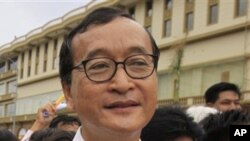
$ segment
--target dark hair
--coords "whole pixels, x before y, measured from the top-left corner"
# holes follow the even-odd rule
[[[66,124],[71,124],[75,123],[80,126],[81,124],[81,123],[77,117],[70,116],[66,115],[58,115],[58,116],[54,118],[51,122],[49,126],[51,128],[57,128],[59,123]]]
[[[7,129],[0,129],[0,141],[18,141],[15,135]]]
[[[118,17],[124,17],[129,19],[134,20],[132,16],[123,10],[118,8],[104,7],[95,10],[86,16],[80,24],[74,28],[70,32],[65,38],[63,43],[61,47],[59,58],[60,58],[59,67],[59,73],[61,80],[62,81],[68,83],[66,84],[71,84],[71,70],[73,66],[73,56],[71,44],[73,39],[75,35],[79,33],[83,33],[87,30],[90,25],[98,25],[108,23],[112,21],[114,19]],[[149,36],[151,41],[152,46],[154,55],[159,56],[159,50],[151,34],[146,30],[145,30]],[[156,62],[156,66],[157,68],[158,57],[155,61]]]
[[[66,131],[58,129],[50,128],[45,129],[39,130],[33,133],[30,138],[30,141],[72,141],[74,137],[75,133],[75,132],[70,131]]]
[[[166,107],[158,109],[157,109],[153,117],[146,127],[142,129],[141,139],[144,141],[172,141],[178,138],[179,137],[189,137],[193,139],[194,140],[200,138],[203,134],[202,128],[196,123],[194,122],[192,118],[187,115],[184,110],[179,107]]]
[[[44,129],[36,131],[31,135],[30,140],[31,141],[45,141],[54,133],[56,129],[48,128],[46,129]]]
[[[226,91],[232,91],[234,92],[240,97],[241,94],[239,89],[235,84],[226,82],[222,82],[215,84],[208,88],[206,91],[204,96],[206,103],[214,103],[216,102],[218,98],[220,93]]]
[[[229,141],[229,137],[230,133],[229,128],[230,130],[230,125],[232,125],[249,124],[250,120],[250,113],[245,111],[233,110],[229,110],[231,111],[221,112],[223,113],[212,114],[207,117],[200,122],[200,123],[205,131],[205,135],[203,137],[202,141]]]
[[[48,140],[45,141],[72,141],[76,133],[72,131],[66,131],[60,130],[56,132],[52,135],[51,136]]]

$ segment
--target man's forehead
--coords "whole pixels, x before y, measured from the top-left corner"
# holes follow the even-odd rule
[[[86,31],[88,31],[92,29],[95,29],[99,27],[101,28],[106,25],[115,24],[123,24],[137,26],[136,28],[140,28],[144,29],[142,25],[139,24],[139,23],[132,19],[125,17],[120,17],[122,16],[118,17],[117,17],[113,19],[108,22],[104,23],[100,23],[96,24],[95,23],[91,24],[87,27]]]
[[[111,33],[112,34],[115,32],[119,32],[119,34],[123,34],[119,31],[125,30],[130,31],[131,34],[140,34],[146,36],[150,39],[150,38],[143,26],[140,25],[140,24],[133,20],[125,17],[117,17],[109,22],[101,24],[92,24],[87,27],[86,31],[78,33],[73,37],[73,43],[86,38],[99,38],[98,35],[103,34],[107,34]],[[95,35],[94,37],[88,35]],[[132,29],[132,33],[131,31]],[[129,36],[128,34],[127,36]]]
[[[239,99],[239,96],[236,92],[232,91],[223,91],[225,92],[220,92],[218,96],[219,99],[229,99],[227,100],[235,99]]]
[[[85,49],[85,54],[84,55],[80,54],[81,57],[86,58],[93,58],[92,54],[98,55],[96,54],[101,53],[102,53],[108,50],[103,49],[112,44],[117,43],[119,44],[122,43],[126,41],[126,45],[130,46],[130,50],[127,50],[128,53],[125,52],[125,54],[130,54],[129,52],[138,52],[148,54],[152,53],[152,49],[150,37],[149,36],[144,28],[136,22],[130,19],[123,17],[119,17],[114,19],[110,22],[105,24],[95,25],[90,26],[87,31],[83,33],[79,33],[73,38],[72,47],[84,47]],[[117,26],[120,24],[124,24],[124,26]],[[75,55],[78,56],[78,50]],[[125,34],[131,34],[129,35],[123,35]],[[94,46],[96,48],[91,48]],[[115,36],[111,36],[114,35],[115,33]]]

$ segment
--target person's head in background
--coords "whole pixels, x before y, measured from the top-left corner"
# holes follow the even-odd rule
[[[120,9],[114,8],[100,8],[90,13],[79,26],[73,29],[65,39],[60,52],[60,67],[59,72],[63,89],[67,103],[68,108],[78,114],[83,127],[82,134],[83,138],[88,138],[91,140],[99,139],[106,140],[138,140],[142,129],[150,120],[156,108],[157,100],[157,78],[156,71],[159,54],[159,50],[150,34],[127,13]]]
[[[67,131],[75,131],[76,133],[77,129],[81,126],[81,124],[78,118],[73,116],[63,115],[58,115],[58,116],[54,118],[51,122],[49,126],[49,128],[56,128]]]
[[[212,107],[218,110],[223,112],[228,110],[237,109],[241,109],[240,100],[241,93],[239,89],[235,84],[226,82],[223,82],[215,84],[208,88],[204,95],[206,104],[207,106]]]
[[[0,141],[18,141],[17,137],[11,132],[7,129],[1,129],[0,127]]]
[[[34,132],[31,136],[29,141],[72,141],[74,137],[75,133],[76,132],[71,131],[67,131],[54,128],[48,128],[40,130]]]
[[[229,141],[230,130],[230,125],[243,125],[250,124],[250,113],[245,111],[234,110],[230,110],[230,111],[223,112],[209,115],[209,116],[202,120],[200,123],[205,131],[205,135],[203,137],[201,141]]]
[[[192,118],[187,115],[184,110],[179,107],[174,107],[170,106],[172,107],[166,107],[157,109],[153,117],[146,127],[143,129],[141,137],[142,141],[195,141],[200,138],[203,134],[202,128],[196,123],[194,122]]]

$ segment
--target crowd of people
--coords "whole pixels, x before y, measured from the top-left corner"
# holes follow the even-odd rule
[[[37,114],[36,120],[21,141],[229,141],[229,126],[232,124],[245,124],[249,122],[250,116],[248,112],[243,112],[240,102],[240,98],[241,94],[239,89],[235,84],[226,82],[221,82],[212,86],[205,92],[204,96],[206,104],[202,106],[193,106],[186,109],[177,105],[165,107],[157,108],[157,75],[156,71],[160,52],[151,34],[142,26],[133,19],[128,13],[121,9],[117,8],[103,7],[95,10],[87,15],[80,24],[73,29],[65,38],[60,51],[59,73],[64,94],[67,104],[67,108],[77,114],[77,117],[65,115],[56,115],[56,111],[53,103],[49,103],[39,108]],[[0,129],[0,141],[17,141],[16,137],[9,131],[5,129]]]

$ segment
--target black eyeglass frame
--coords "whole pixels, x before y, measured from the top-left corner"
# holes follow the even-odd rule
[[[122,61],[115,61],[114,59],[107,57],[103,57],[93,58],[85,60],[83,60],[78,64],[71,68],[70,71],[73,71],[75,69],[84,69],[84,72],[87,78],[92,81],[98,83],[106,82],[111,80],[114,76],[116,74],[117,70],[118,67],[116,67],[120,64],[122,64],[124,68],[123,68],[128,76],[133,79],[143,79],[148,77],[152,75],[152,74],[156,68],[157,67],[158,59],[159,56],[151,54],[138,54],[130,56],[129,56]],[[115,69],[113,73],[110,77],[110,78],[106,80],[98,81],[91,79],[88,75],[86,71],[86,65],[89,61],[97,59],[102,59],[100,58],[105,58],[110,60],[114,62],[115,64]],[[151,72],[147,75],[143,77],[134,77],[129,74],[126,68],[125,62],[130,58],[135,56],[139,56],[140,55],[151,56],[153,59],[153,68]],[[81,67],[79,66],[83,66],[83,68]]]

